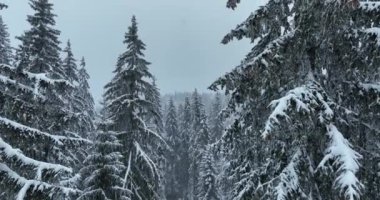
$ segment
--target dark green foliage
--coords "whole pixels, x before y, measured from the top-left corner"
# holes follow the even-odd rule
[[[105,87],[105,109],[106,117],[110,122],[109,129],[115,132],[119,133],[119,139],[123,147],[121,152],[124,157],[124,162],[126,166],[132,166],[127,180],[126,186],[132,193],[130,199],[160,199],[158,192],[160,172],[157,162],[162,161],[163,143],[160,133],[162,126],[161,115],[158,101],[159,93],[154,83],[154,77],[149,71],[148,66],[150,63],[144,59],[145,44],[140,40],[137,34],[138,29],[135,17],[132,17],[132,24],[125,36],[124,43],[127,47],[126,51],[120,55],[114,72],[115,76]],[[125,159],[131,156],[133,159],[129,160]]]
[[[379,111],[378,97],[379,67],[379,53],[378,32],[379,18],[374,16],[378,13],[379,2],[333,1],[270,0],[267,4],[256,11],[244,22],[226,36],[222,42],[227,43],[233,39],[249,38],[256,44],[240,65],[214,83],[211,88],[223,87],[231,97],[226,113],[233,121],[223,138],[221,151],[230,162],[226,172],[234,182],[231,192],[231,199],[307,199],[311,198],[322,199],[371,199],[375,198],[379,184],[375,170],[367,170],[375,167],[373,152],[378,141],[373,136],[378,135]],[[232,7],[236,6],[237,1],[230,1]],[[359,168],[358,161],[363,167]]]

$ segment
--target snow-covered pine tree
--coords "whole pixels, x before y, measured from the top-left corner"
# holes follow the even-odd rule
[[[240,65],[214,83],[212,89],[222,87],[232,96],[226,111],[234,121],[223,138],[223,145],[228,152],[228,157],[232,160],[228,171],[235,184],[231,199],[359,199],[374,199],[379,191],[379,179],[376,173],[378,159],[374,152],[378,151],[379,131],[379,41],[379,23],[380,1],[363,2],[335,0],[269,0],[267,4],[259,9],[223,39],[224,44],[235,38],[240,39],[244,37],[251,39],[255,45]],[[234,8],[239,1],[230,0],[228,6]]]
[[[179,124],[180,144],[181,144],[177,154],[179,158],[179,165],[180,163],[179,169],[181,169],[181,173],[179,173],[178,182],[178,187],[182,195],[181,199],[189,199],[190,191],[190,184],[189,186],[190,176],[189,172],[190,164],[190,143],[192,123],[191,110],[191,105],[190,100],[187,96],[182,107],[180,104],[178,112],[179,117],[179,121],[178,126]]]
[[[16,52],[17,62],[18,67],[22,69],[36,74],[43,73],[48,73],[53,78],[65,78],[65,72],[62,66],[62,63],[60,59],[60,51],[61,51],[59,39],[60,31],[54,28],[55,24],[55,20],[54,18],[56,15],[52,13],[53,9],[53,4],[48,1],[50,0],[30,0],[30,6],[35,11],[35,15],[28,15],[27,20],[31,26],[29,30],[24,32],[22,36],[16,38],[22,41]]]
[[[66,46],[63,51],[64,55],[64,57],[62,62],[62,66],[64,73],[64,78],[72,84],[75,88],[72,90],[70,90],[70,93],[66,93],[67,95],[67,100],[65,103],[65,105],[73,116],[69,118],[68,132],[69,131],[70,131],[74,133],[78,132],[81,136],[85,135],[77,131],[79,131],[81,126],[84,126],[84,124],[81,124],[77,117],[82,111],[80,107],[81,101],[81,99],[75,95],[76,90],[78,90],[77,85],[78,87],[78,71],[77,67],[76,60],[74,57],[71,47],[71,43],[69,39]]]
[[[200,162],[204,151],[210,140],[210,132],[207,123],[207,119],[201,97],[196,90],[193,92],[192,99],[191,109],[192,113],[192,131],[190,141],[190,149],[189,147],[191,165],[189,169],[190,177],[190,199],[198,200],[198,196],[200,193],[198,186],[200,179]]]
[[[67,44],[63,52],[65,56],[63,60],[62,66],[64,70],[65,78],[69,81],[75,84],[78,82],[78,68],[76,63],[76,59],[75,59],[72,51],[70,39],[69,41],[68,39]]]
[[[82,72],[79,71],[76,62],[76,60],[72,51],[70,39],[68,40],[67,45],[63,51],[64,55],[62,66],[64,71],[65,79],[71,83],[74,88],[67,93],[65,106],[69,112],[67,118],[67,129],[65,129],[66,134],[88,139],[94,139],[94,137],[90,137],[94,130],[94,112],[93,99],[88,90],[89,88],[87,81],[89,77],[84,68],[84,59],[81,63],[81,68]],[[83,161],[88,155],[88,145],[81,145],[72,152],[73,161],[72,165],[75,173],[78,173],[83,166]],[[79,186],[79,173],[73,179],[66,181],[66,185],[75,186]]]
[[[13,55],[12,54],[12,48],[11,48],[9,36],[8,29],[7,25],[4,22],[2,18],[2,16],[0,16],[0,63],[10,65],[12,60]]]
[[[202,156],[199,166],[200,164],[200,176],[198,186],[198,190],[199,192],[197,196],[197,199],[202,200],[220,200],[220,195],[218,190],[217,181],[216,183],[217,176],[215,168],[215,162],[211,147],[208,145],[202,154]]]
[[[222,109],[222,101],[221,94],[216,92],[214,100],[212,104],[210,115],[209,114],[210,120],[210,143],[213,143],[220,139],[223,133],[224,128],[223,123],[223,119],[221,115]]]
[[[118,134],[111,131],[107,131],[107,122],[102,122],[98,127],[95,136],[94,144],[88,156],[84,161],[84,167],[80,170],[81,176],[84,178],[83,183],[83,191],[77,200],[107,200],[111,199],[120,200],[132,200],[128,197],[131,192],[123,187],[124,182],[123,173],[128,170],[122,161],[122,155],[120,152],[122,145],[117,138]]]
[[[82,124],[81,128],[80,133],[85,133],[88,139],[91,136],[87,134],[94,130],[95,126],[94,127],[95,111],[95,105],[93,97],[91,93],[90,92],[90,87],[88,81],[90,78],[89,74],[87,73],[86,66],[85,58],[83,56],[80,62],[80,68],[78,71],[78,84],[77,89],[75,93],[75,95],[79,102],[80,117],[79,118],[80,124]]]
[[[67,109],[65,96],[73,89],[73,85],[65,79],[59,56],[58,37],[60,32],[53,28],[55,21],[52,12],[52,4],[44,0],[31,1],[30,5],[36,13],[27,17],[31,25],[31,29],[20,38],[21,44],[17,51],[16,67],[2,64],[0,68],[1,79],[0,84],[0,102],[1,110],[0,114],[1,144],[0,150],[1,158],[0,176],[1,192],[6,199],[55,199],[64,199],[78,190],[68,188],[63,186],[73,172],[72,168],[62,165],[74,162],[73,147],[87,140],[76,137],[67,134],[67,120],[71,115]]]
[[[127,181],[124,186],[132,192],[131,199],[160,199],[158,192],[160,171],[156,162],[158,145],[164,143],[160,133],[150,129],[151,125],[150,122],[161,123],[159,109],[159,105],[152,101],[152,93],[155,89],[153,76],[149,71],[148,67],[149,63],[144,58],[143,50],[145,50],[145,44],[139,39],[136,18],[132,17],[132,24],[125,36],[124,42],[127,46],[127,50],[119,56],[116,68],[114,72],[115,76],[105,87],[105,108],[107,112],[107,120],[111,120],[110,130],[119,133],[119,139],[123,146],[121,154],[124,156],[124,163],[130,169],[125,176]],[[163,127],[159,123],[154,127]],[[154,93],[158,94],[158,91]]]
[[[171,146],[172,150],[167,152],[166,160],[165,173],[165,195],[167,199],[182,199],[184,191],[180,184],[181,180],[181,176],[184,170],[181,165],[181,161],[180,154],[182,143],[182,137],[181,139],[178,125],[176,108],[172,99],[170,99],[167,107],[168,109],[165,122],[165,127],[166,139],[167,143]]]
[[[94,113],[94,101],[89,89],[88,79],[90,78],[85,68],[85,61],[83,57],[80,63],[80,71],[76,63],[76,60],[73,54],[70,41],[68,41],[66,47],[63,52],[64,52],[65,56],[63,60],[63,68],[65,72],[65,76],[68,81],[75,87],[72,92],[68,97],[69,99],[67,105],[73,115],[70,122],[69,128],[71,132],[79,134],[82,138],[88,138],[91,131],[94,130],[94,125],[93,123],[95,114]]]

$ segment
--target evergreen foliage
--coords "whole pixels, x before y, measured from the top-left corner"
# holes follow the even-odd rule
[[[379,80],[378,71],[379,58],[378,31],[379,18],[373,17],[378,14],[379,2],[344,1],[338,0],[331,1],[269,0],[267,4],[256,11],[244,22],[231,31],[221,42],[227,43],[234,39],[249,38],[256,44],[239,66],[215,82],[210,88],[224,88],[231,97],[226,112],[230,120],[234,121],[223,136],[222,146],[226,156],[231,161],[227,172],[235,184],[231,189],[231,199],[352,199],[374,199],[378,192],[379,180],[374,170],[367,170],[376,167],[374,154],[368,153],[377,148],[379,124],[378,84]],[[234,8],[239,1],[229,1],[228,6]]]
[[[0,64],[0,100],[1,104],[0,120],[1,138],[0,157],[1,162],[0,173],[0,197],[6,199],[30,200],[37,199],[67,199],[80,192],[69,184],[72,180],[74,171],[74,164],[78,162],[75,153],[78,147],[90,141],[78,137],[76,133],[70,133],[70,120],[73,115],[67,103],[71,93],[75,87],[71,82],[65,79],[62,63],[59,56],[60,51],[58,37],[60,32],[54,29],[55,22],[51,4],[46,0],[31,0],[30,4],[35,13],[27,18],[32,28],[19,37],[21,44],[17,50],[15,66]]]
[[[139,39],[136,18],[132,17],[132,24],[125,36],[124,42],[128,49],[122,54],[119,57],[112,81],[105,86],[105,107],[107,115],[107,120],[111,121],[109,129],[115,132],[119,133],[119,139],[123,147],[121,152],[124,157],[124,163],[130,170],[125,176],[127,181],[124,186],[132,192],[130,199],[160,199],[158,192],[160,172],[157,163],[160,156],[160,149],[164,141],[157,130],[161,130],[157,127],[162,127],[160,109],[157,103],[159,93],[154,83],[154,77],[149,71],[148,66],[150,63],[144,59],[145,44]],[[126,160],[129,157],[133,159]]]
[[[106,124],[100,124],[98,130],[96,132],[96,136],[93,147],[94,148],[89,150],[92,152],[84,161],[84,166],[81,170],[81,176],[86,178],[83,181],[84,190],[77,200],[107,200],[111,199],[124,200],[130,200],[129,195],[131,192],[123,187],[124,182],[123,173],[125,172],[126,168],[122,161],[122,156],[120,152],[122,146],[117,138],[118,134],[117,133],[106,130]]]
[[[12,53],[12,49],[10,45],[10,41],[9,37],[8,28],[6,24],[4,22],[1,16],[0,17],[0,63],[10,65],[12,61],[13,57]]]

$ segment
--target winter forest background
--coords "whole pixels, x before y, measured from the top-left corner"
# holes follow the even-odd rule
[[[251,49],[233,69],[216,80],[210,80],[209,92],[205,93],[198,90],[161,95],[155,75],[150,72],[154,65],[144,53],[149,48],[140,37],[138,17],[132,17],[122,39],[125,50],[119,53],[115,66],[106,66],[113,71],[113,78],[105,85],[99,109],[95,108],[95,101],[90,91],[88,68],[85,58],[74,55],[70,40],[62,43],[61,34],[56,25],[53,0],[28,0],[33,13],[25,14],[29,27],[20,36],[9,35],[7,22],[0,18],[0,200],[59,200],[63,199],[94,200],[235,200],[277,199],[334,200],[380,199],[380,1],[336,0],[268,0],[222,39],[223,45],[244,38],[250,40]],[[228,0],[227,7],[233,10],[240,4],[240,0]],[[15,36],[20,45],[12,46],[10,40]],[[0,3],[1,13],[8,7],[5,3]]]

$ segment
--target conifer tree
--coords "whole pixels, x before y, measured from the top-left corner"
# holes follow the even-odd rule
[[[0,104],[1,108],[0,117],[1,140],[0,155],[1,164],[0,169],[0,191],[5,199],[26,199],[30,200],[39,199],[64,199],[79,191],[64,186],[71,176],[73,170],[69,163],[74,163],[73,151],[75,146],[87,141],[72,135],[67,135],[68,125],[67,120],[71,115],[65,104],[68,100],[63,98],[73,89],[73,85],[65,79],[59,56],[58,37],[60,32],[53,28],[55,21],[52,12],[52,4],[45,0],[33,1],[29,2],[35,13],[29,16],[27,21],[31,24],[31,28],[20,38],[21,44],[17,51],[16,67],[2,64],[0,68],[1,79],[0,84]]]
[[[83,184],[84,189],[78,199],[79,200],[106,200],[110,199],[125,200],[130,200],[129,195],[130,191],[124,188],[123,187],[124,180],[123,177],[124,170],[131,170],[126,168],[122,161],[122,156],[120,152],[122,146],[117,138],[118,134],[111,131],[107,131],[105,122],[101,122],[104,123],[99,125],[97,130],[93,148],[89,150],[91,153],[84,161],[84,166],[81,170],[81,176],[84,177]]]
[[[211,125],[210,132],[210,142],[213,143],[220,139],[222,135],[224,127],[223,126],[223,119],[221,115],[222,109],[222,102],[221,95],[220,93],[216,93],[215,98],[212,105],[210,116],[210,127]]]
[[[218,190],[218,186],[216,182],[217,176],[215,166],[215,162],[213,154],[212,154],[210,146],[207,146],[202,154],[202,157],[200,163],[200,178],[198,185],[198,189],[199,193],[196,197],[200,200],[219,200],[220,196]]]
[[[204,106],[202,103],[201,97],[196,90],[195,90],[192,96],[192,102],[191,106],[192,116],[192,132],[190,140],[191,145],[189,149],[190,153],[190,158],[191,162],[189,170],[190,170],[190,192],[191,194],[190,199],[198,199],[200,192],[198,186],[200,179],[200,165],[201,159],[206,147],[209,143],[210,139],[210,135],[209,129],[207,123],[207,117],[205,113]]]
[[[45,73],[52,78],[65,78],[65,73],[59,56],[61,51],[59,39],[60,31],[56,30],[54,27],[56,23],[54,18],[56,15],[52,13],[53,9],[53,4],[48,1],[50,0],[30,0],[30,5],[35,12],[35,15],[28,15],[27,20],[32,27],[17,39],[18,39],[22,42],[16,52],[18,67],[29,72],[38,74],[41,73]]]
[[[224,135],[222,143],[230,161],[227,172],[234,182],[231,199],[360,199],[374,199],[378,191],[379,181],[374,170],[367,170],[375,166],[373,151],[378,148],[374,144],[378,142],[378,130],[379,118],[375,117],[380,110],[376,100],[379,96],[378,56],[380,52],[378,46],[378,23],[379,2],[333,1],[270,0],[265,6],[261,7],[244,22],[231,31],[221,42],[227,43],[234,39],[249,38],[256,44],[240,65],[214,83],[211,88],[223,87],[231,97],[226,113],[234,121]],[[230,0],[227,5],[233,9],[239,1]]]
[[[81,129],[79,132],[86,133],[90,133],[93,129],[94,131],[94,124],[93,122],[95,118],[95,105],[93,97],[91,93],[90,92],[90,87],[88,81],[90,78],[89,74],[87,72],[86,67],[86,63],[84,58],[83,56],[80,62],[80,68],[78,71],[78,84],[75,96],[76,96],[76,98],[80,100],[80,109],[81,115],[80,120],[80,124],[82,124]],[[89,137],[87,134],[87,138]]]
[[[183,109],[179,109],[179,118],[180,120],[179,125],[180,143],[180,147],[178,151],[179,161],[179,169],[181,169],[181,173],[179,173],[178,182],[178,187],[181,192],[182,190],[182,199],[189,199],[191,191],[190,186],[190,172],[189,170],[191,161],[190,160],[190,140],[192,132],[191,129],[192,125],[191,108],[190,98],[186,97],[184,102]]]
[[[149,71],[148,66],[150,63],[144,59],[145,44],[139,39],[136,18],[132,17],[132,24],[125,36],[124,44],[127,46],[127,50],[119,56],[116,68],[114,72],[115,76],[105,87],[105,108],[107,112],[107,120],[111,120],[110,130],[119,133],[119,139],[123,147],[121,152],[124,157],[124,163],[130,170],[125,176],[126,183],[123,185],[132,192],[131,199],[160,199],[158,192],[160,171],[156,162],[159,152],[160,145],[163,141],[159,133],[151,129],[150,122],[161,123],[159,107],[154,99],[152,94],[159,94],[154,84],[154,77]],[[162,127],[162,124],[157,124],[153,127]]]
[[[173,150],[169,152],[168,151],[167,155],[165,171],[165,181],[166,179],[165,188],[166,199],[181,199],[183,196],[183,189],[180,184],[181,180],[181,173],[186,170],[181,168],[181,161],[179,152],[180,152],[182,144],[182,139],[181,139],[178,125],[176,108],[172,99],[170,99],[168,105],[168,110],[165,123],[166,140]]]
[[[9,36],[8,29],[7,25],[4,22],[2,18],[2,16],[0,16],[0,63],[10,65],[12,60],[13,55],[12,54],[12,48],[11,48]]]
[[[78,68],[76,63],[76,59],[75,59],[72,51],[70,39],[69,41],[68,39],[66,47],[63,51],[63,52],[65,55],[62,66],[64,70],[65,78],[69,81],[73,83],[77,83],[78,81]]]

